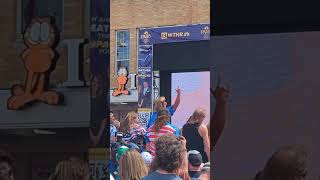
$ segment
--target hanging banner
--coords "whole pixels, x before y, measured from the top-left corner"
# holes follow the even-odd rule
[[[104,148],[109,146],[108,140],[109,140],[108,126],[109,120],[109,105],[108,101],[109,97],[109,83],[108,79],[110,54],[109,53],[109,39],[110,30],[109,25],[110,9],[109,0],[95,0],[90,2],[90,69],[91,73],[90,78],[90,90],[91,108],[90,135],[91,143],[91,147],[99,147]]]
[[[109,152],[107,148],[91,148],[93,149],[89,149],[89,162],[90,172],[92,179],[97,180],[105,180],[109,179],[108,174],[109,174],[108,170],[108,166]]]
[[[197,24],[197,25],[175,26],[164,27],[152,28],[144,28],[140,29],[139,34],[139,44],[142,45],[150,45],[164,43],[182,42],[189,41],[193,41],[210,40],[210,25],[208,24]]]
[[[210,24],[198,24],[196,25],[174,26],[151,28],[143,28],[139,29],[138,38],[139,45],[138,46],[138,73],[137,77],[138,83],[138,107],[139,119],[142,125],[146,125],[150,117],[152,111],[153,105],[153,74],[153,44],[180,42],[193,41],[210,40]]]

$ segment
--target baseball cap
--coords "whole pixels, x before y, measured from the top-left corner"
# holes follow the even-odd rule
[[[149,166],[151,165],[153,159],[152,155],[148,152],[145,151],[141,153],[141,155],[146,165]]]
[[[128,150],[130,149],[126,146],[120,146],[117,150],[117,158],[116,156],[117,161],[119,161],[124,153]]]
[[[194,150],[190,150],[192,151],[189,151],[187,155],[188,155],[188,160],[191,165],[196,167],[201,165],[202,163],[202,156],[199,151]]]

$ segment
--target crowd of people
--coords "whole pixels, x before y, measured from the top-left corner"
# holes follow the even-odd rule
[[[186,121],[184,126],[180,129],[170,122],[170,118],[175,112],[179,105],[181,97],[181,91],[178,87],[177,91],[178,96],[172,106],[168,106],[165,97],[161,97],[156,100],[154,106],[154,112],[148,122],[146,128],[141,125],[139,121],[137,112],[132,112],[128,113],[124,120],[118,121],[115,117],[114,113],[110,111],[110,127],[111,157],[109,169],[110,179],[121,180],[208,180],[212,177],[210,157],[212,157],[212,151],[221,135],[226,121],[226,104],[229,93],[228,89],[222,87],[218,87],[214,90],[211,89],[212,94],[215,98],[216,102],[215,110],[208,125],[202,123],[207,114],[204,108],[197,108]],[[302,180],[307,174],[307,153],[301,146],[290,146],[283,147],[276,151],[268,161],[263,169],[256,174],[253,180]],[[78,158],[72,157],[58,163],[55,170],[48,180],[90,180],[90,174],[89,167],[87,162]],[[9,153],[0,149],[0,180],[14,180],[15,166],[14,160]],[[96,136],[91,135],[97,142],[101,132]]]
[[[229,95],[229,90],[222,87],[218,87],[211,91],[216,100],[216,104],[215,111],[211,119],[209,124],[202,123],[207,116],[206,109],[199,107],[191,114],[190,118],[185,120],[185,125],[180,129],[169,121],[180,105],[182,91],[179,87],[176,89],[177,95],[174,104],[169,107],[165,97],[159,97],[154,103],[154,111],[147,123],[146,127],[143,127],[139,121],[137,112],[133,111],[128,113],[124,120],[119,121],[115,119],[114,113],[110,111],[110,137],[112,157],[110,164],[110,177],[119,180],[135,180],[142,179],[146,180],[151,179],[194,180],[198,179],[203,180],[210,180],[210,155],[223,130],[226,119],[226,101]],[[212,133],[210,133],[210,123],[212,127]],[[210,134],[216,136],[210,138]]]

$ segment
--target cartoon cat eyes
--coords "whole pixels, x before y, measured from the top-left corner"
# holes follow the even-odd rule
[[[25,35],[26,38],[28,38],[28,42],[34,45],[35,44],[43,43],[46,44],[50,42],[50,37],[53,33],[53,31],[51,28],[50,24],[48,22],[38,23],[40,22],[36,22],[31,25],[31,26],[27,31]]]
[[[126,69],[127,68],[121,67],[118,72],[118,75],[127,76],[127,72],[128,73]]]

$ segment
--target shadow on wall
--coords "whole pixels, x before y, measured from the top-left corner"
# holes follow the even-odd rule
[[[319,162],[320,142],[315,139],[319,136],[318,105],[320,82],[315,78],[319,77],[318,68],[320,64],[318,60],[320,47],[320,33],[315,32],[295,33],[228,36],[213,37],[212,42],[199,42],[159,45],[155,47],[155,67],[164,70],[191,69],[208,67],[215,67],[216,72],[222,72],[224,81],[232,84],[232,94],[228,108],[228,120],[222,136],[216,147],[214,154],[214,178],[227,180],[236,179],[252,179],[258,171],[262,169],[266,161],[275,150],[282,146],[294,144],[306,146],[310,155],[309,172],[308,178],[315,179],[319,177]],[[167,62],[176,62],[174,67]]]

